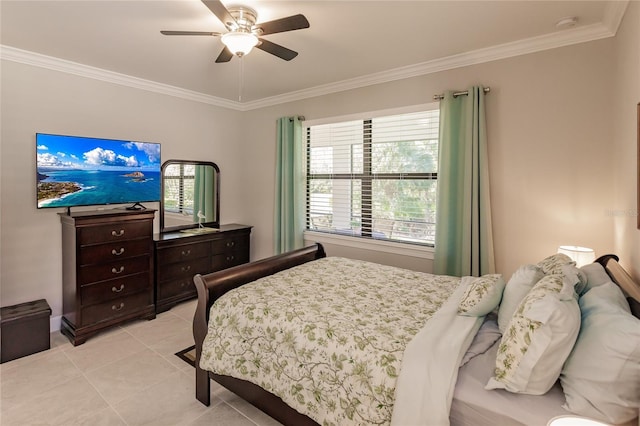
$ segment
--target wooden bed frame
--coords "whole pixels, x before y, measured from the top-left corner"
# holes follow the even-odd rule
[[[196,398],[206,406],[210,406],[210,378],[285,425],[303,426],[318,425],[318,423],[287,405],[280,398],[249,382],[227,376],[218,375],[201,369],[199,365],[203,342],[207,333],[210,307],[217,299],[228,291],[258,279],[326,256],[324,249],[320,243],[308,247],[206,275],[195,275],[194,280],[198,295],[198,301],[193,323],[196,354],[195,364],[196,376]],[[640,288],[619,264],[619,258],[614,255],[605,255],[595,261],[602,264],[612,280],[621,287],[628,296],[629,303],[635,316],[640,318]]]
[[[275,419],[286,425],[307,426],[319,424],[287,405],[278,397],[249,382],[227,376],[222,376],[200,369],[199,364],[203,342],[207,332],[210,307],[220,296],[233,289],[266,276],[315,260],[326,257],[322,244],[317,243],[311,246],[268,258],[206,275],[195,275],[194,280],[198,296],[198,301],[194,317],[193,326],[196,354],[195,364],[196,374],[196,398],[206,406],[210,405],[210,379],[214,380]]]

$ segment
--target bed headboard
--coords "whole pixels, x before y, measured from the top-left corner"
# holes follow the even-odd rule
[[[618,262],[619,262],[618,256],[611,254],[610,254],[599,257],[596,261],[604,267],[607,273],[612,279],[617,284],[622,288],[629,303],[632,313],[638,318],[640,318],[640,286],[631,277]]]

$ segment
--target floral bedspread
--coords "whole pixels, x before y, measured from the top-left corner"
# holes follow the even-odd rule
[[[366,262],[334,257],[329,257],[295,267],[256,281],[229,292],[212,305],[208,333],[204,343],[200,365],[203,369],[253,382],[274,394],[300,412],[325,425],[389,424],[393,410],[395,387],[405,347],[460,284],[460,278],[427,274]]]

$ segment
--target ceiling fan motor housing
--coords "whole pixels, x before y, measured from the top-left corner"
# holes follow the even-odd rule
[[[242,6],[233,6],[228,9],[230,14],[235,20],[235,22],[226,22],[225,25],[232,31],[246,32],[249,33],[251,32],[257,20],[257,13],[255,10]]]

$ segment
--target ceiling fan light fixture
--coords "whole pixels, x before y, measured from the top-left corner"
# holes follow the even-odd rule
[[[222,35],[221,40],[226,47],[234,54],[241,57],[251,52],[252,48],[258,44],[258,37],[252,33],[242,32],[230,32]]]

